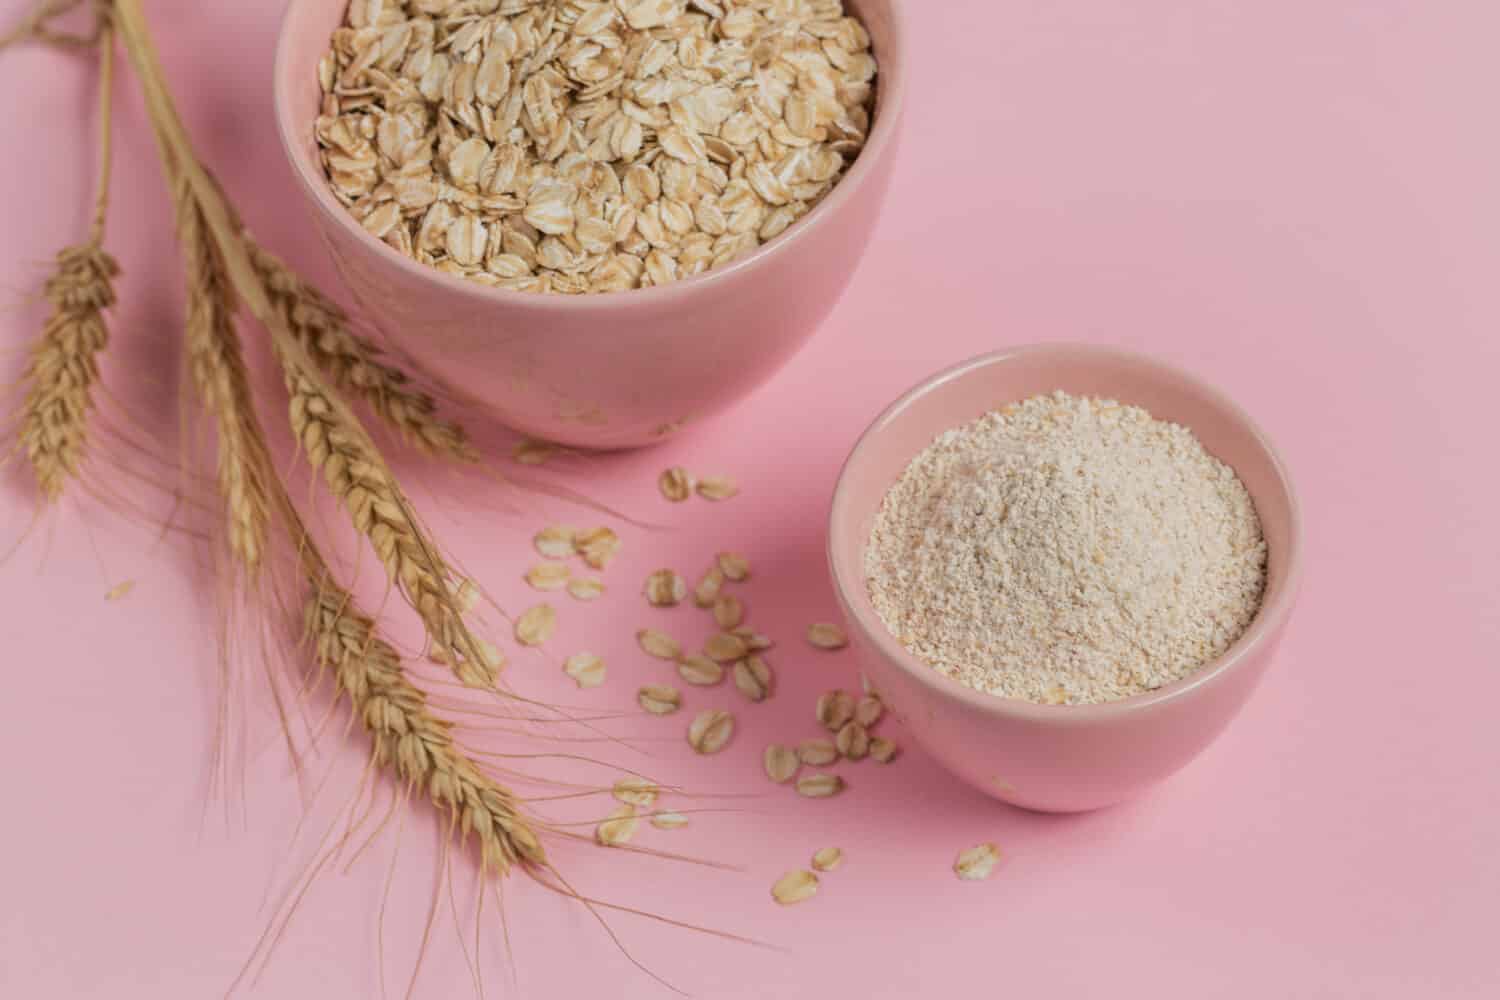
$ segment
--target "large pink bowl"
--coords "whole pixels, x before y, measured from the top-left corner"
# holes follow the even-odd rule
[[[1176,772],[1206,747],[1239,711],[1270,663],[1295,602],[1300,574],[1301,532],[1298,505],[1286,469],[1266,438],[1234,403],[1196,378],[1144,357],[1108,348],[1071,345],[1024,347],[976,358],[921,383],[886,410],[855,445],[839,480],[832,504],[829,544],[831,571],[862,665],[896,715],[905,722],[927,750],[959,776],[991,796],[1028,808],[1056,812],[1083,811],[1123,801]],[[884,627],[867,593],[864,556],[873,520],[886,491],[914,457],[939,434],[1005,404],[1056,390],[1114,398],[1191,428],[1205,447],[1236,470],[1255,501],[1269,548],[1269,578],[1263,606],[1246,634],[1220,658],[1184,679],[1151,693],[1097,706],[1045,706],[981,693],[946,677],[911,656]]]
[[[412,261],[367,234],[334,199],[323,176],[313,133],[320,97],[316,67],[349,0],[291,0],[283,22],[274,71],[276,115],[286,152],[338,267],[367,318],[411,362],[463,402],[529,434],[587,448],[618,448],[649,444],[730,405],[773,375],[814,332],[841,295],[870,238],[888,186],[906,86],[907,62],[901,0],[847,0],[871,33],[880,65],[877,106],[868,144],[844,179],[816,209],[780,237],[733,266],[668,286],[586,297],[525,293],[484,287]]]

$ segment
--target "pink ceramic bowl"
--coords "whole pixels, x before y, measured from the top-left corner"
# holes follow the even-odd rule
[[[829,555],[833,579],[864,668],[889,705],[929,751],[956,774],[989,795],[1020,806],[1050,812],[1084,811],[1125,800],[1177,771],[1204,749],[1242,707],[1270,662],[1295,602],[1300,574],[1301,527],[1297,501],[1285,467],[1266,438],[1234,403],[1196,378],[1145,357],[1101,346],[1029,346],[980,357],[924,381],[888,408],[857,442],[841,475],[832,503]],[[1263,607],[1245,635],[1220,658],[1184,679],[1148,694],[1101,705],[1047,706],[980,693],[942,675],[910,655],[885,628],[867,594],[864,557],[871,526],[886,491],[914,457],[939,434],[1005,404],[1056,390],[1114,398],[1191,428],[1205,447],[1236,470],[1255,501],[1269,547],[1269,577]]]
[[[316,67],[349,0],[291,0],[283,21],[274,71],[276,115],[287,154],[339,270],[362,308],[362,317],[376,324],[397,351],[462,402],[533,436],[590,448],[621,448],[652,443],[737,401],[774,374],[815,331],[844,290],[869,240],[888,186],[906,89],[907,57],[901,0],[846,0],[871,33],[880,66],[877,106],[867,146],[844,179],[820,205],[780,237],[733,266],[664,287],[585,297],[534,294],[487,288],[414,262],[370,236],[339,205],[324,180],[313,133],[320,97]]]

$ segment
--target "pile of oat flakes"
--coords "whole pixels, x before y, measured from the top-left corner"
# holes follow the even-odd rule
[[[731,263],[779,235],[828,193],[860,152],[869,130],[876,68],[869,35],[839,0],[354,0],[318,70],[325,98],[316,131],[332,191],[369,232],[413,259],[476,281],[517,290],[579,294],[660,285]]]

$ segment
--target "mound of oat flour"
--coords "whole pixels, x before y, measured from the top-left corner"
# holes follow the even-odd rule
[[[1110,701],[1158,688],[1215,659],[1244,632],[1260,607],[1268,555],[1251,497],[1232,470],[1206,452],[1188,429],[1153,418],[1140,408],[1059,393],[1018,403],[943,434],[915,458],[887,495],[877,516],[866,556],[868,587],[877,612],[903,645],[930,666],[980,691],[1041,703],[1074,704]]]

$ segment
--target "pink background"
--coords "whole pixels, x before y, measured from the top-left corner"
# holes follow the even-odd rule
[[[701,639],[701,614],[643,610],[637,582],[657,564],[696,574],[716,548],[743,548],[759,574],[744,592],[756,624],[780,638],[778,698],[747,709],[731,689],[690,692],[690,707],[735,706],[743,722],[732,751],[709,761],[687,760],[675,720],[628,718],[619,732],[644,739],[631,764],[722,795],[683,832],[644,832],[641,845],[733,863],[729,872],[636,854],[564,850],[566,872],[593,893],[773,944],[767,951],[618,916],[612,923],[636,957],[689,993],[709,997],[1068,995],[1494,997],[1500,889],[1499,702],[1494,380],[1500,363],[1500,164],[1493,69],[1500,8],[1481,2],[1067,4],[949,0],[918,5],[907,137],[887,214],[848,296],[810,347],[777,379],[728,417],[657,452],[568,465],[564,481],[666,529],[628,528],[608,599],[592,607],[558,600],[563,625],[549,656],[588,646],[611,661],[610,683],[595,692],[569,692],[547,656],[516,657],[515,683],[576,706],[627,709],[635,686],[668,673],[632,651],[631,631],[648,622]],[[1246,406],[1279,442],[1299,480],[1308,523],[1307,585],[1278,663],[1237,724],[1178,778],[1132,805],[1078,818],[1030,816],[977,797],[913,749],[894,767],[846,766],[853,790],[830,802],[804,802],[758,776],[765,742],[813,736],[812,697],[856,677],[849,657],[810,654],[796,638],[805,622],[834,614],[822,561],[823,515],[841,458],[881,405],[932,369],[1007,343],[1090,338],[1146,350],[1208,376]],[[0,995],[198,998],[223,992],[265,927],[267,881],[308,857],[295,785],[263,713],[253,713],[259,750],[245,771],[245,816],[202,818],[213,715],[212,607],[198,591],[186,547],[90,503],[68,502],[0,570],[9,684],[0,747],[8,778],[0,834]],[[189,125],[261,238],[325,280],[330,277],[275,141],[268,102],[275,5],[150,3]],[[30,49],[0,55],[0,134],[9,237],[1,250],[7,376],[42,314],[29,299],[51,252],[83,231],[92,170],[91,73],[79,59]],[[141,424],[165,435],[178,403],[140,384],[175,382],[179,294],[164,193],[132,80],[123,89],[117,197],[108,244],[129,270],[105,369]],[[480,949],[490,996],[661,996],[577,907],[518,882],[508,888],[514,985],[491,908]],[[317,881],[260,982],[260,996],[376,996],[375,917],[392,845],[388,839],[351,871]],[[527,536],[548,519],[589,516],[523,497],[520,512],[431,476],[433,521],[503,604],[523,607]],[[434,827],[420,809],[407,824],[384,933],[390,992],[404,991],[432,888]],[[676,463],[739,476],[747,490],[731,505],[664,508],[653,475]],[[849,853],[815,901],[783,911],[767,898],[770,881],[828,843]],[[467,995],[470,981],[445,902],[417,988],[421,996]],[[334,736],[314,771],[335,770],[313,812],[320,830],[361,774],[358,745]],[[957,849],[992,838],[1008,858],[991,882],[961,885],[947,870]],[[0,490],[0,539],[21,535],[33,516],[25,480],[10,474]],[[103,591],[127,576],[139,582],[127,601],[104,603]],[[471,908],[469,868],[459,865],[459,907]]]

